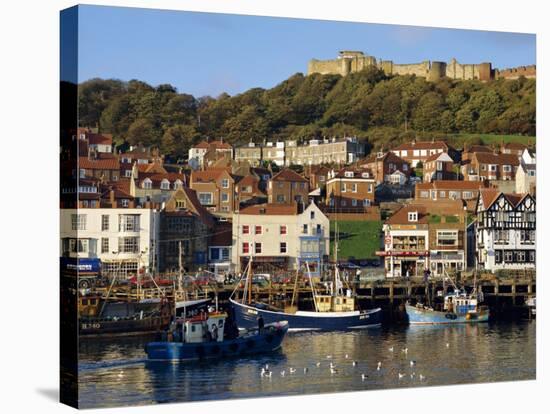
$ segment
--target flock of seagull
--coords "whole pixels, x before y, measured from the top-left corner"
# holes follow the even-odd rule
[[[398,380],[403,380],[408,375],[412,381],[417,378],[421,382],[426,381],[426,377],[422,374],[417,375],[414,369],[417,365],[416,361],[411,359],[409,362],[411,372],[408,374],[405,372],[398,372]],[[338,374],[339,370],[333,360],[333,355],[327,355],[326,359],[330,361],[328,367],[330,371],[330,376]],[[269,369],[269,364],[266,364],[261,370],[260,374],[261,378],[266,378],[271,379],[274,372]],[[289,376],[297,373],[297,368],[290,367],[288,371]],[[382,367],[382,361],[377,361],[376,371],[381,371]],[[361,381],[365,381],[369,376],[364,373],[360,373]],[[408,354],[408,348],[406,347],[401,349],[401,353],[407,356]],[[287,370],[280,370],[280,377],[285,377],[287,374]],[[358,366],[358,361],[352,359],[351,364],[354,368]],[[309,367],[303,367],[303,374],[306,375],[309,371]],[[315,363],[316,368],[321,368],[323,364],[319,361]],[[394,353],[394,346],[387,348],[390,353]],[[349,361],[349,354],[344,355],[345,360]],[[449,343],[446,343],[446,348],[449,348]]]

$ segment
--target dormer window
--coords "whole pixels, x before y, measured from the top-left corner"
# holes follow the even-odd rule
[[[152,181],[148,178],[146,178],[142,183],[142,187],[145,189],[151,189],[152,187]]]
[[[181,180],[180,179],[176,179],[173,185],[174,190],[175,189],[182,188],[182,184],[183,184]]]
[[[418,220],[418,212],[416,211],[412,212],[408,212],[408,221],[411,222],[417,222]]]
[[[169,190],[170,188],[170,183],[167,179],[163,179],[161,182],[160,187],[163,190]]]
[[[362,177],[365,178],[369,178],[370,176],[371,175],[367,172],[363,172],[365,173],[362,173]]]
[[[346,171],[345,173],[345,177],[349,178],[353,178],[354,176],[354,172],[352,171]]]

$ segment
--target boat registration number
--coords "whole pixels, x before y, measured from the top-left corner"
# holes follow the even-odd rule
[[[256,310],[248,309],[247,312],[248,313],[255,315],[259,314],[258,313]]]
[[[361,320],[366,319],[370,318],[369,317],[369,315],[360,315],[359,319]]]
[[[101,324],[99,323],[93,323],[87,324],[89,323],[84,323],[81,325],[82,329],[97,329],[101,328]]]

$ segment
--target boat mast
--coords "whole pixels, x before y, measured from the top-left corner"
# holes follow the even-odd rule
[[[294,306],[295,299],[296,297],[298,282],[298,275],[300,268],[298,265],[296,271],[294,285],[292,297],[291,302],[291,307]],[[310,282],[311,284],[311,279]],[[298,259],[297,260],[298,262]]]

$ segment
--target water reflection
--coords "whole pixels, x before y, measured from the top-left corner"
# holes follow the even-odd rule
[[[283,350],[275,354],[206,362],[182,363],[146,362],[143,347],[151,338],[133,338],[82,341],[80,345],[80,370],[81,402],[84,407],[93,407],[265,396],[347,391],[527,379],[535,379],[535,322],[518,324],[508,323],[448,326],[416,326],[340,333],[321,333],[309,332],[290,334],[285,340]],[[260,370],[267,363],[272,373],[272,378],[260,378]],[[336,368],[332,374],[329,366],[331,362]],[[417,361],[411,366],[410,360]],[[382,366],[377,370],[378,361]]]

